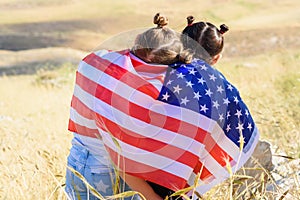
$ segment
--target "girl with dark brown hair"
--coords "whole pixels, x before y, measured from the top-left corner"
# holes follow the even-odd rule
[[[135,180],[129,183],[134,190],[139,191],[147,196],[155,191],[163,199],[184,199],[179,196],[173,196],[176,191],[190,188],[184,195],[193,199],[197,199],[214,186],[230,177],[229,169],[233,173],[243,166],[246,161],[250,158],[258,141],[259,133],[254,121],[246,105],[243,101],[238,91],[216,68],[212,67],[220,58],[224,45],[224,33],[228,32],[228,27],[223,24],[218,28],[210,22],[201,22],[193,23],[194,18],[189,15],[187,27],[183,30],[182,41],[184,47],[192,53],[194,58],[190,63],[179,62],[171,64],[164,79],[164,83],[157,100],[166,103],[162,108],[167,114],[171,104],[170,119],[160,119],[165,121],[161,133],[168,139],[161,149],[157,150],[155,154],[163,152],[163,156],[174,160],[166,165],[161,165],[156,162],[162,162],[161,158],[156,161],[153,155],[153,160],[147,160],[147,164],[151,166],[163,166],[154,173],[135,173]],[[147,190],[144,184],[145,179],[152,188]],[[176,136],[172,137],[170,131],[177,132]],[[146,153],[145,157],[152,158]],[[137,156],[135,162],[139,161]]]

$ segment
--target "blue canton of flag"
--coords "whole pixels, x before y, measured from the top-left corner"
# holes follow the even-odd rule
[[[229,83],[221,73],[201,60],[193,60],[192,64],[184,64],[178,63],[171,66],[165,78],[163,87],[158,98],[158,100],[177,106],[179,106],[196,112],[202,114],[218,123],[227,137],[238,146],[240,146],[241,136],[244,142],[244,151],[247,151],[247,145],[251,137],[255,125],[247,107],[242,100],[237,89],[233,85]]]

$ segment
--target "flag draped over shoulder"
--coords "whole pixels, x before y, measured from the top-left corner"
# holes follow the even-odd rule
[[[228,82],[222,74],[201,60],[195,60],[190,64],[175,64],[171,66],[149,64],[145,63],[127,51],[114,52],[101,51],[89,54],[81,63],[76,74],[76,83],[72,103],[69,130],[92,137],[101,137],[112,160],[120,169],[130,174],[158,184],[175,191],[194,184],[196,176],[200,176],[196,190],[202,195],[212,187],[229,177],[228,166],[234,171],[241,167],[251,155],[257,143],[259,134],[248,109],[242,100],[236,88]]]

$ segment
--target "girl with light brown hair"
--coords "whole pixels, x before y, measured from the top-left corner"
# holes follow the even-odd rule
[[[122,118],[126,111],[131,109],[139,100],[148,97],[154,102],[163,84],[163,80],[169,64],[176,62],[189,62],[191,58],[190,54],[184,49],[179,36],[175,31],[166,27],[168,20],[167,18],[158,13],[154,17],[153,21],[156,26],[138,35],[132,49],[127,49],[119,51],[111,51],[103,50],[92,53],[88,55],[80,62],[76,75],[76,82],[71,103],[69,124],[68,129],[73,133],[72,146],[68,158],[68,167],[77,170],[95,190],[105,198],[119,192],[131,190],[122,180],[119,182],[112,163],[106,149],[110,149],[104,141],[107,134],[116,138],[121,137],[125,137],[126,133],[120,131],[126,129],[130,124],[132,129],[140,128],[135,124],[131,124],[128,120],[130,116]],[[66,178],[66,192],[70,199],[97,199],[95,195],[90,191],[82,180],[74,174],[71,170],[67,169]],[[160,198],[144,180],[138,183],[141,189],[137,189],[149,199],[154,200]],[[128,175],[125,179],[128,184],[136,183],[136,177]],[[133,199],[138,199],[137,194]],[[119,131],[115,131],[119,126]],[[135,106],[137,109],[141,107]]]

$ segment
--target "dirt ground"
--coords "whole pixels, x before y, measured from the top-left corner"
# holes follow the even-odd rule
[[[225,47],[226,49],[224,53],[227,57],[239,56],[243,57],[251,55],[255,55],[265,53],[272,51],[284,50],[289,49],[300,49],[300,39],[299,35],[300,27],[283,27],[285,28],[278,29],[276,28],[264,30],[254,30],[233,32],[229,32],[225,37]]]
[[[103,41],[115,35],[128,30],[124,24],[125,22],[113,22],[113,26],[111,26],[112,22],[110,19],[103,19],[101,20],[82,20],[36,23],[25,24],[5,25],[0,25],[0,50],[8,50],[17,51],[31,49],[51,47],[66,47],[85,51],[89,51],[93,49]],[[234,28],[225,35],[226,48],[225,52],[226,56],[242,56],[253,55],[281,49],[291,49],[300,47],[300,39],[299,34],[300,30],[300,26],[292,26],[294,27],[272,28],[242,31],[235,31]],[[78,32],[83,30],[85,32]],[[106,29],[110,26],[109,30]]]
[[[129,18],[122,21],[116,21],[108,18],[99,20],[80,20],[53,22],[34,23],[7,25],[0,25],[0,59],[0,75],[33,74],[42,66],[49,65],[52,67],[58,66],[65,62],[76,63],[88,52],[95,49],[106,42],[105,48],[109,48],[112,40],[118,37],[122,39],[119,35],[127,31],[134,31],[135,29],[129,30],[125,28],[126,20],[133,20]],[[225,47],[223,57],[229,59],[236,57],[244,57],[262,54],[270,52],[296,49],[300,49],[300,39],[299,34],[300,30],[300,26],[285,26],[281,28],[252,29],[243,31],[237,30],[233,26],[225,36]],[[127,34],[127,40],[133,40],[133,35]],[[126,44],[127,41],[120,41]],[[182,28],[177,28],[178,32]]]

